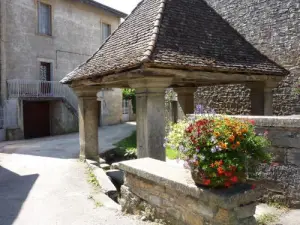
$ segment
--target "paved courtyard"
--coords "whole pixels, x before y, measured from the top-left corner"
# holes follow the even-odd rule
[[[79,149],[78,138],[78,133],[68,135],[23,141],[7,142],[0,143],[0,225],[97,225],[106,224],[110,225],[120,224],[124,225],[141,224],[148,224],[139,221],[132,217],[124,216],[118,211],[109,208],[105,206],[100,207],[96,207],[95,203],[89,197],[93,191],[91,185],[88,183],[85,165],[77,159]],[[135,124],[123,124],[118,126],[106,127],[99,131],[100,137],[100,142],[104,143],[105,148],[109,148],[116,141],[131,134],[132,130],[135,129]]]

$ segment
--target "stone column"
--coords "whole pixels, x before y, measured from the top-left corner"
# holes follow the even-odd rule
[[[101,88],[92,87],[88,87],[80,90],[76,89],[75,91],[78,96],[78,106],[79,104],[78,111],[79,121],[80,155],[80,159],[89,159],[99,161],[98,142],[98,135],[99,113],[99,101],[97,101],[97,92]]]
[[[196,92],[197,88],[195,87],[182,87],[180,88],[174,88],[174,91],[177,93],[178,97],[178,101],[183,111],[186,115],[189,114],[193,114],[194,112],[195,105],[194,104],[194,93]]]
[[[251,112],[251,115],[264,115],[264,83],[262,82],[254,82],[252,83],[248,83],[247,86],[248,87],[251,89],[250,92]]]
[[[248,83],[247,85],[251,90],[250,96],[251,102],[251,114],[254,115],[266,115],[270,116],[273,115],[273,88],[277,87],[278,83],[273,81],[267,81],[263,82],[258,82]]]
[[[137,144],[138,158],[142,158],[149,157],[160,160],[165,161],[166,159],[165,148],[163,147],[165,134],[165,90],[171,83],[171,79],[167,78],[159,78],[155,79],[143,78],[145,79],[136,80],[128,85],[136,89],[136,111],[137,133]]]
[[[267,81],[266,83],[265,81],[264,94],[264,115],[268,115],[269,116],[273,115],[273,89],[277,87],[278,87],[278,82],[272,81]]]

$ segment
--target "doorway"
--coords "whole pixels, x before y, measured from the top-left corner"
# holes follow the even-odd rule
[[[42,95],[43,96],[47,96],[51,94],[51,85],[49,81],[51,81],[51,63],[44,62],[40,62],[40,76],[41,84],[40,91]]]
[[[25,139],[28,139],[41,137],[50,136],[50,105],[48,101],[23,101],[23,111],[24,131],[24,135]]]

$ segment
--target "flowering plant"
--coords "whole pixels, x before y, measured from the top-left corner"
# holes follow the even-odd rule
[[[171,146],[178,147],[185,160],[185,166],[191,169],[194,180],[198,184],[215,187],[229,187],[237,183],[246,181],[247,168],[251,166],[253,169],[255,164],[263,162],[268,162],[272,159],[265,149],[269,146],[269,142],[266,137],[266,133],[263,135],[256,135],[254,128],[254,121],[239,119],[231,117],[215,116],[211,117],[201,116],[196,118],[188,123],[185,121],[184,131],[180,133],[179,137],[174,142],[174,134],[170,132],[171,137],[167,143]],[[177,125],[177,128],[181,127]]]

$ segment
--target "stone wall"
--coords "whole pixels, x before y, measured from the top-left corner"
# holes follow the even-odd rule
[[[255,212],[257,198],[260,194],[259,189],[251,190],[249,185],[236,187],[236,189],[225,189],[219,190],[199,188],[194,184],[189,171],[183,168],[173,166],[167,163],[148,158],[144,158],[120,163],[119,168],[125,171],[125,182],[121,189],[121,197],[120,202],[123,212],[141,215],[146,219],[152,220],[161,219],[168,224],[175,225],[252,225],[257,224],[253,216]]]
[[[300,75],[300,62],[299,58],[300,46],[299,44],[300,40],[300,5],[299,1],[288,0],[206,0],[210,5],[253,45],[264,54],[287,69],[292,73],[282,81],[278,88],[274,89],[274,113],[277,115],[289,115],[294,114],[294,110],[297,99],[293,94],[292,87]],[[218,113],[237,114],[250,114],[250,101],[249,97],[250,91],[244,85],[230,85],[226,86],[204,87],[199,89],[196,95],[196,103],[205,103],[216,110]]]
[[[300,116],[294,116],[269,117],[261,116],[236,116],[234,117],[254,119],[257,129],[257,133],[263,134],[266,130],[268,133],[268,137],[271,142],[270,152],[272,153],[274,158],[271,166],[261,166],[259,176],[264,179],[268,191],[265,193],[264,200],[280,202],[287,204],[293,207],[300,208]]]

